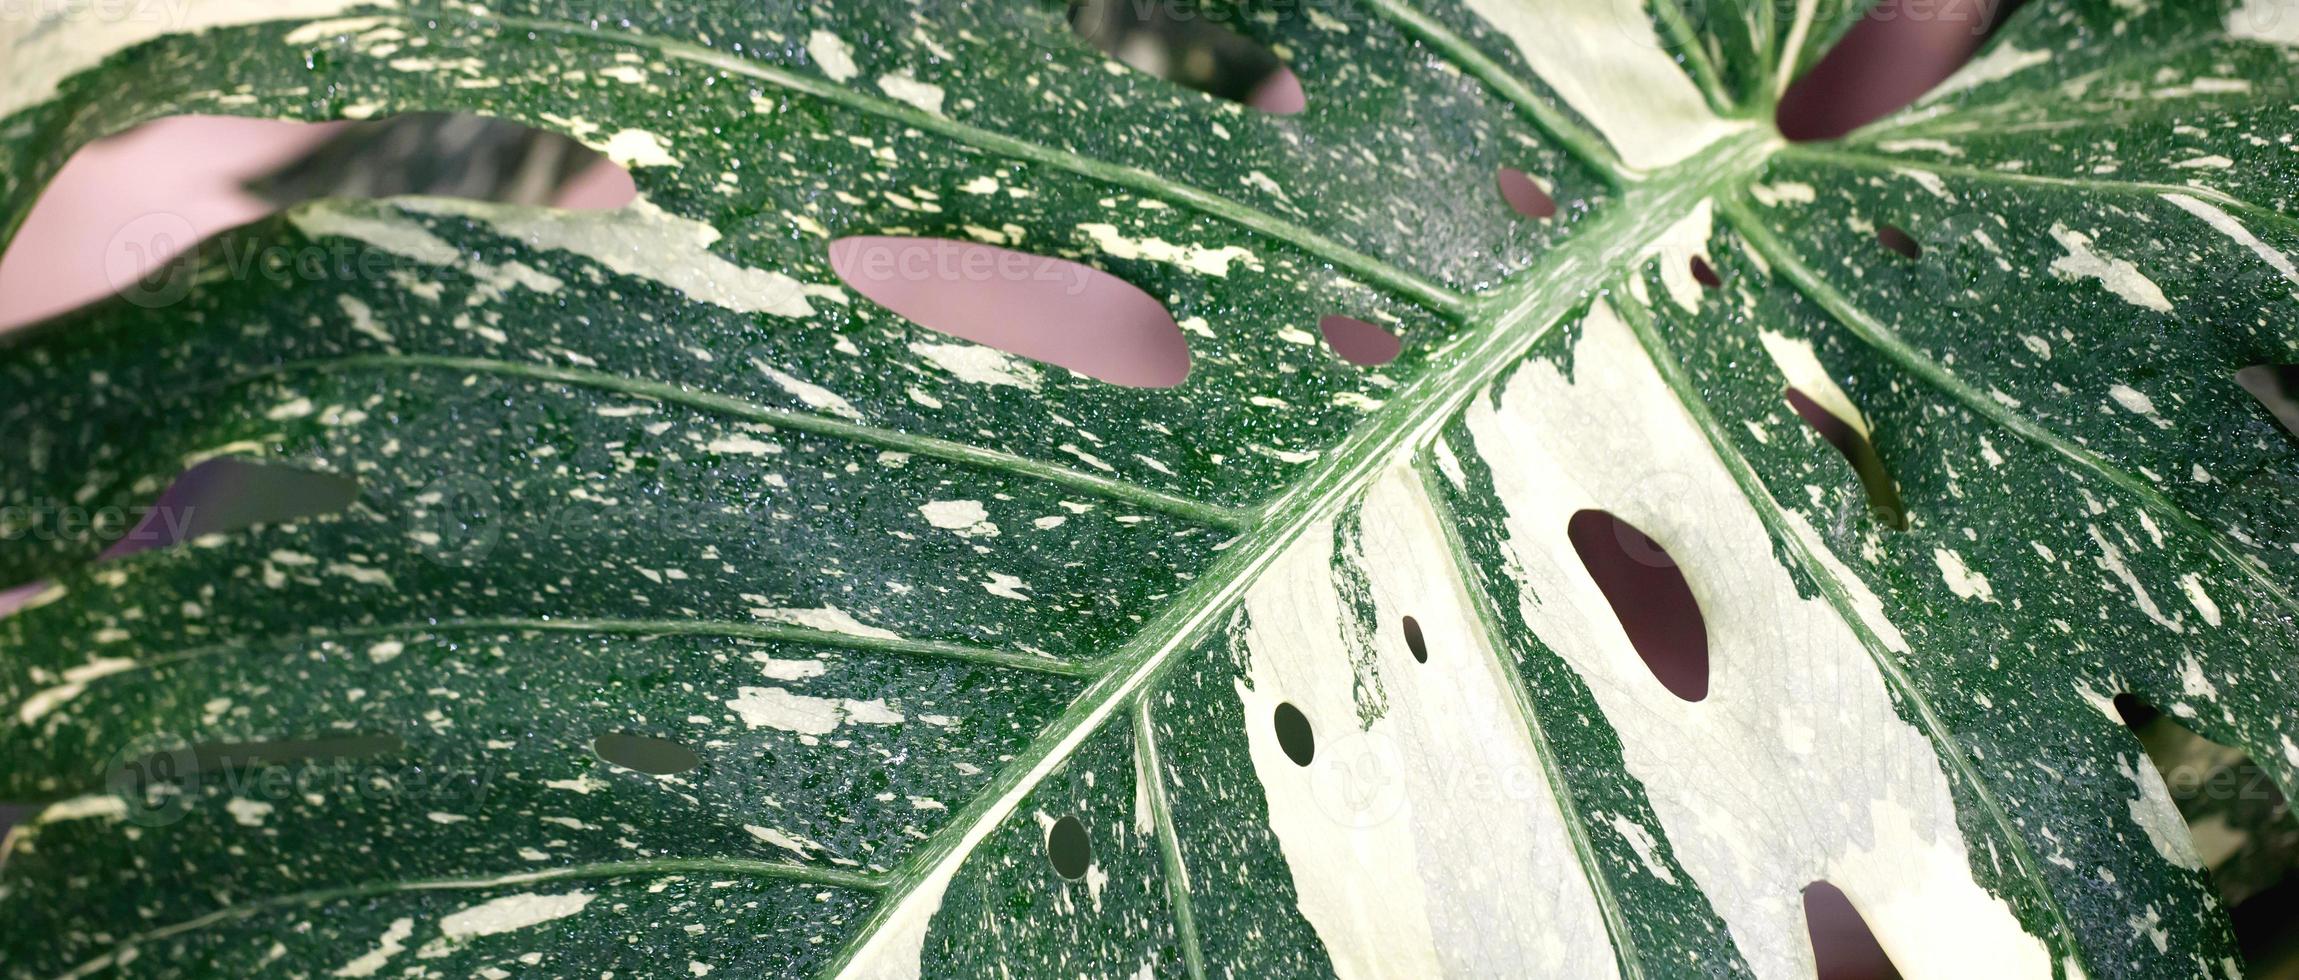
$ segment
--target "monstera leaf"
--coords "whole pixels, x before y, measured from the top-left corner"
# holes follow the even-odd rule
[[[0,963],[16,974],[1115,976],[1804,975],[1813,967],[1799,896],[1820,880],[1840,888],[1909,976],[2231,976],[2234,940],[2164,783],[2110,701],[2129,693],[2294,784],[2298,455],[2230,372],[2293,359],[2299,320],[2292,77],[2299,12],[2288,0],[2046,0],[1926,101],[1840,145],[1786,145],[1768,123],[1778,92],[1861,12],[1847,1],[1410,0],[1193,6],[1288,61],[1308,108],[1274,117],[1133,71],[1076,37],[1057,3],[910,0],[387,6],[352,0],[205,0],[106,17],[98,4],[1,21],[0,192],[11,225],[75,146],[149,117],[194,111],[316,119],[463,110],[568,133],[632,167],[643,202],[603,215],[426,199],[311,205],[205,243],[192,262],[0,347],[0,489],[21,533],[47,514],[140,506],[190,463],[222,457],[296,466],[358,481],[347,511],[93,565],[86,534],[12,533],[0,574],[47,587],[0,626],[0,797],[51,804],[12,835],[0,875]],[[967,240],[1093,265],[1147,291],[1182,324],[1192,371],[1174,388],[1125,388],[917,327],[841,284],[828,244],[857,234]],[[1663,684],[1584,558],[1650,535],[1698,606],[1706,674]],[[1333,314],[1380,325],[1404,344],[1390,364],[1345,362],[1315,332]],[[1521,218],[1492,188],[1499,167],[1532,174],[1562,206],[1550,221]],[[1850,429],[1866,480],[1784,398],[1788,388]]]

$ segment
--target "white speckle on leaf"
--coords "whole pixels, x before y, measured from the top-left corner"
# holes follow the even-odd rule
[[[271,803],[240,798],[235,798],[226,803],[226,809],[238,824],[248,827],[260,827],[275,808]]]
[[[1985,575],[1968,569],[1960,554],[1951,549],[1935,548],[1934,553],[1935,562],[1949,588],[1959,597],[1987,602],[1994,602],[1992,587]]]
[[[594,896],[580,891],[567,894],[548,896],[529,894],[506,896],[449,915],[440,921],[440,928],[446,939],[455,940],[498,934],[531,927],[577,914],[589,905]]]
[[[337,977],[359,978],[372,976],[393,958],[405,950],[405,941],[413,935],[414,919],[402,917],[393,921],[379,939],[375,949],[353,960],[330,975]]]
[[[1004,598],[1021,601],[1028,601],[1030,597],[1019,591],[1031,587],[1020,578],[1002,573],[989,573],[990,581],[981,586],[990,594]]]
[[[623,129],[614,134],[597,149],[612,161],[626,167],[679,167],[679,161],[669,153],[660,137],[649,131],[637,129]]]
[[[808,38],[806,49],[822,73],[833,81],[844,82],[860,73],[852,57],[852,51],[844,39],[834,33],[824,30],[815,30]]]
[[[1625,839],[1644,865],[1649,874],[1667,884],[1675,884],[1677,880],[1672,871],[1658,860],[1656,855],[1657,841],[1645,827],[1619,814],[1613,814],[1610,818],[1611,827]]]
[[[849,420],[859,421],[863,416],[853,405],[841,396],[823,387],[797,378],[761,361],[754,361],[755,366],[777,384],[810,408]]]
[[[2170,312],[2173,307],[2157,285],[2128,260],[2105,258],[2092,250],[2092,237],[2055,222],[2049,233],[2067,251],[2066,255],[2053,261],[2050,267],[2055,276],[2070,280],[2089,278],[2096,279],[2112,293],[2130,303],[2159,312]]]
[[[929,113],[939,115],[943,114],[944,90],[939,86],[919,81],[906,73],[895,73],[878,78],[878,87],[891,97]]]
[[[2167,786],[2151,762],[2119,755],[2117,761],[2119,772],[2134,783],[2138,796],[2127,803],[2130,817],[2142,830],[2152,846],[2166,861],[2190,870],[2201,870],[2203,866],[2184,821],[2170,796]]]
[[[1040,377],[1035,369],[994,348],[968,343],[933,343],[921,341],[908,344],[910,350],[965,382],[993,386],[1012,386],[1034,391],[1040,387]]]
[[[1955,92],[1996,81],[2051,60],[2051,53],[2041,50],[2023,50],[2010,43],[2001,43],[1992,47],[1980,56],[1975,58],[1925,96],[1922,102],[1930,102]]]
[[[757,439],[747,435],[738,433],[717,438],[706,444],[705,449],[710,452],[722,455],[767,455],[779,452],[781,447]]]
[[[2299,269],[2288,256],[2260,239],[2236,219],[2219,208],[2190,196],[2181,194],[2164,194],[2164,199],[2203,220],[2213,228],[2229,238],[2249,249],[2272,267],[2288,281],[2299,285]],[[2299,20],[2299,10],[2293,13],[2294,20]]]
[[[1123,235],[1113,224],[1086,223],[1076,226],[1092,239],[1097,249],[1110,256],[1122,259],[1144,259],[1178,266],[1204,275],[1226,277],[1233,262],[1243,261],[1250,266],[1256,264],[1255,254],[1247,248],[1233,245],[1217,248],[1171,243],[1158,238],[1135,239]]]
[[[761,620],[861,637],[890,640],[900,640],[898,634],[888,630],[863,624],[841,609],[829,605],[810,609],[767,606],[765,597],[745,595],[745,599],[759,603],[751,608],[751,615]]]
[[[2221,612],[2218,606],[2205,590],[2199,576],[2192,572],[2183,576],[2180,582],[2191,603],[2199,612],[2207,624],[2215,627],[2220,625],[2222,621]]]
[[[828,734],[847,721],[863,724],[888,725],[904,722],[904,716],[889,709],[883,700],[831,699],[798,694],[783,688],[741,687],[737,697],[724,702],[751,728],[768,728],[808,735]]]
[[[811,317],[814,312],[802,284],[782,273],[739,265],[710,250],[722,234],[709,224],[665,212],[643,199],[615,211],[565,211],[514,207],[448,198],[423,198],[400,201],[398,206],[430,213],[458,215],[490,224],[495,233],[522,240],[534,248],[562,250],[582,256],[620,274],[659,283],[697,301],[742,313],[760,312],[791,318]]]

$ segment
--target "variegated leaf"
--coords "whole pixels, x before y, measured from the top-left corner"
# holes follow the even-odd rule
[[[342,0],[188,0],[110,19],[81,4],[0,22],[0,210],[12,229],[63,158],[90,139],[166,113],[219,112],[311,119],[453,109],[512,119],[579,138],[632,167],[644,201],[605,215],[427,199],[313,204],[212,240],[178,273],[0,343],[0,502],[21,515],[142,503],[190,463],[224,457],[292,464],[358,480],[350,510],[96,565],[86,537],[11,534],[0,578],[52,584],[0,627],[0,797],[54,803],[10,838],[0,870],[0,963],[12,974],[1115,976],[1804,975],[1813,968],[1799,895],[1816,880],[1842,888],[1907,976],[2225,976],[2237,971],[2228,925],[2166,788],[2109,701],[2130,692],[2257,760],[2288,790],[2299,765],[2292,662],[2298,454],[2230,372],[2295,359],[2293,70],[2299,11],[2289,0],[2041,0],[1927,101],[1840,144],[1787,146],[1767,122],[1777,95],[1860,11],[1849,1],[1401,0],[1199,6],[1289,61],[1309,108],[1273,118],[1131,71],[1071,34],[1060,5],[1019,0],[397,6]],[[973,239],[1107,269],[1164,303],[1187,332],[1193,371],[1174,389],[1126,389],[921,329],[840,284],[827,243],[854,234]],[[1700,608],[1710,657],[1705,698],[1687,702],[1649,672],[1567,530],[1584,510],[1611,513],[1664,545]],[[1865,434],[1907,511],[1878,517],[1859,479],[1782,397],[1790,386]],[[1375,322],[1404,338],[1403,356],[1372,369],[1343,362],[1314,333],[1329,313]],[[1528,222],[1491,192],[1501,166],[1533,173],[1564,208]],[[601,735],[688,752],[697,767],[658,775],[602,759]]]

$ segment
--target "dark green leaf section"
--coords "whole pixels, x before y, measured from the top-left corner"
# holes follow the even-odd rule
[[[315,641],[117,675],[81,697],[109,732],[140,733],[88,769],[105,777],[93,790],[136,800],[130,809],[30,827],[9,862],[18,882],[68,874],[88,885],[21,907],[28,936],[46,936],[40,956],[93,959],[129,925],[141,932],[191,926],[218,907],[271,896],[393,892],[413,882],[481,880],[538,873],[598,877],[624,865],[719,874],[732,880],[813,876],[848,893],[882,873],[948,819],[951,802],[973,795],[1076,689],[1061,679],[988,667],[714,638],[480,633],[368,638],[352,644]],[[356,758],[199,768],[216,756],[247,755],[283,733],[305,733],[310,741],[393,732],[402,748]],[[606,732],[645,732],[692,748],[704,766],[675,776],[649,776],[597,759],[591,741]],[[97,867],[118,886],[87,879]]]
[[[920,968],[924,976],[1180,976],[1186,972],[1184,949],[1146,787],[1137,785],[1136,734],[1131,719],[1113,719],[1036,787],[1009,822],[970,854],[967,869],[946,892]],[[1049,835],[1065,817],[1079,821],[1090,844],[1090,863],[1075,880],[1059,874],[1050,856]]]
[[[2295,706],[2275,677],[2298,644],[2283,621],[2277,597],[2259,592],[2249,571],[2216,550],[2206,535],[2170,530],[2136,498],[2067,458],[1948,398],[1934,384],[1856,337],[1785,274],[1804,252],[1755,250],[1738,241],[1718,266],[1729,284],[1697,321],[1669,315],[1661,326],[1692,390],[1700,390],[1728,451],[1746,460],[1777,506],[1817,528],[1826,547],[1877,594],[1911,648],[1901,653],[1882,649],[1970,765],[1955,781],[1967,834],[1978,840],[2014,829],[2018,839],[1974,869],[2009,895],[2041,931],[2058,915],[2093,944],[2083,962],[2092,975],[2146,974],[2170,950],[2190,950],[2199,971],[2233,951],[2202,874],[2167,859],[2115,799],[2145,801],[2144,756],[2105,700],[2124,690],[2187,704],[2198,725],[2281,760]],[[1769,362],[1757,328],[1813,342],[1821,360],[1872,422],[1879,450],[1909,503],[1913,526],[1904,533],[1876,523],[1855,475],[1783,401],[1784,377],[1747,368]],[[2093,410],[2076,422],[2094,446],[2147,421]],[[1944,573],[1942,551],[1988,579],[1991,595],[1959,594]],[[2216,600],[2213,623],[2192,605],[2182,580],[2189,575]],[[2049,904],[2014,880],[2021,873],[2041,875],[2056,898]],[[2103,368],[2129,363],[2108,350],[2074,347]],[[1842,281],[1869,285],[1899,273],[1891,270]]]
[[[1162,780],[1170,810],[1163,816],[1177,838],[1178,863],[1188,871],[1190,908],[1204,961],[1240,976],[1325,976],[1334,971],[1324,947],[1299,912],[1294,881],[1277,839],[1267,824],[1268,805],[1248,749],[1245,715],[1236,688],[1250,661],[1244,642],[1251,624],[1241,611],[1221,634],[1205,639],[1150,698]]]
[[[615,972],[619,975],[804,975],[820,965],[832,938],[858,920],[870,896],[866,892],[747,875],[739,869],[702,864],[649,869],[643,866],[589,868],[525,880],[418,882],[280,897],[247,904],[181,929],[94,938],[74,933],[8,964],[15,975],[64,975],[72,969],[160,977],[207,977],[227,973],[267,975],[301,963],[340,976],[393,975],[411,962],[433,971],[475,974]],[[536,924],[488,933],[488,925],[525,921],[519,914],[556,916]],[[79,962],[57,956],[83,945],[105,952]],[[60,845],[69,847],[69,836],[52,826],[43,832]],[[25,929],[42,924],[18,919]]]
[[[2299,522],[2282,502],[2299,482],[2299,459],[2284,431],[2234,379],[2237,369],[2291,358],[2299,337],[2284,312],[2299,308],[2299,285],[2245,245],[2156,193],[2101,195],[2071,186],[2025,184],[1921,169],[1842,168],[1833,160],[1793,160],[1774,167],[1768,187],[1796,184],[1818,188],[1814,202],[1752,206],[1845,307],[1871,320],[1877,337],[1897,338],[1902,359],[1939,375],[1955,398],[2025,420],[2160,500],[2152,518],[2168,530],[2196,520],[2285,580],[2299,565]],[[2201,189],[2185,190],[2194,206],[2210,206],[2283,255],[2299,251],[2291,219],[2226,202]],[[1902,227],[1924,247],[1911,261],[1876,244],[1875,228]],[[2102,262],[2107,280],[2083,273]]]
[[[2055,182],[2079,196],[2113,197],[2198,184],[2284,216],[2295,211],[2283,136],[2292,130],[2293,49],[2287,44],[2263,43],[2290,29],[2290,11],[2270,3],[2226,0],[2127,7],[2105,0],[2037,6],[2014,19],[1967,71],[1912,109],[1854,135],[1845,149],[1900,157],[1911,164],[1976,171],[1988,180]]]

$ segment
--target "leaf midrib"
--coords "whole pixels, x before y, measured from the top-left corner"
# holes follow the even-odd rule
[[[1448,355],[1449,368],[1420,378],[1401,392],[1268,508],[1266,516],[1111,658],[1113,669],[1095,682],[989,785],[975,795],[944,828],[893,872],[890,891],[823,974],[839,975],[866,950],[915,890],[950,860],[960,860],[997,827],[1026,794],[1131,698],[1154,687],[1179,663],[1178,654],[1202,638],[1306,529],[1336,513],[1389,466],[1409,461],[1469,399],[1507,371],[1573,311],[1598,294],[1627,262],[1656,241],[1703,200],[1744,185],[1759,172],[1779,144],[1777,135],[1752,130],[1727,138],[1630,189],[1608,212],[1480,303],[1459,348]]]

